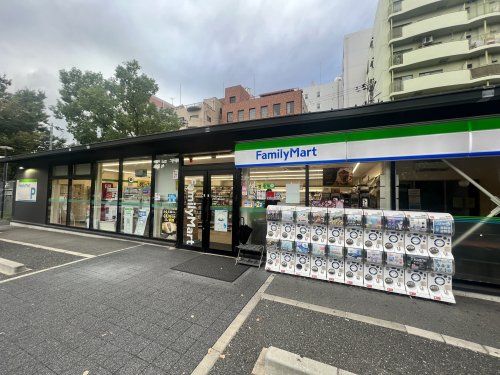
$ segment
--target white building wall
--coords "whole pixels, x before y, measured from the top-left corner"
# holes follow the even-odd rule
[[[357,91],[355,87],[359,87],[366,82],[367,70],[367,63],[369,59],[370,42],[372,37],[372,28],[352,33],[344,36],[343,49],[343,72],[344,108],[351,107],[358,105],[364,105],[366,100],[366,91],[361,90]]]
[[[316,84],[314,83],[310,86],[302,88],[304,100],[308,112],[315,112],[331,110],[343,108],[343,83],[341,78],[337,77],[334,81],[322,84]]]

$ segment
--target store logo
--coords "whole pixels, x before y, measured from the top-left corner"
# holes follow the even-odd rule
[[[310,148],[292,147],[288,149],[284,149],[280,148],[273,151],[269,151],[257,150],[255,154],[257,160],[277,160],[286,161],[296,159],[312,157],[318,157],[318,150],[315,146]]]
[[[192,180],[190,184],[187,187],[187,206],[185,212],[187,216],[186,233],[186,245],[195,245],[194,238],[194,232],[197,226],[195,210],[196,210],[195,197],[194,199],[195,193],[195,180]]]

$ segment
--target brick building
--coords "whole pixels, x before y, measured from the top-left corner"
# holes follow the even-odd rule
[[[297,114],[308,112],[300,89],[293,89],[283,90],[262,94],[258,97],[254,97],[241,85],[225,88],[225,96],[222,100],[222,109],[221,124],[281,116]]]

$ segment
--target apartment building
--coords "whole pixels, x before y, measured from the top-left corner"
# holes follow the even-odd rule
[[[341,77],[337,77],[332,81],[327,83],[319,84],[312,83],[311,85],[302,89],[303,93],[303,97],[309,112],[315,112],[331,110],[343,108],[344,99],[343,92],[343,81]]]
[[[182,128],[189,128],[214,125],[219,125],[222,113],[222,103],[220,99],[214,97],[212,98],[205,99],[201,102],[188,105],[181,105],[175,108],[174,111],[181,120],[182,124]]]
[[[174,107],[173,105],[162,99],[154,95],[150,97],[149,102],[153,104],[159,109],[173,109]]]
[[[374,82],[373,91],[366,93],[383,101],[489,85],[500,83],[500,0],[380,0],[376,15],[368,65],[368,82]]]
[[[366,86],[362,86],[366,82],[367,72],[367,63],[370,50],[370,42],[372,37],[373,29],[370,28],[351,33],[344,36],[343,45],[343,105],[345,108],[362,105],[366,104]]]
[[[298,114],[307,112],[307,108],[303,99],[302,90],[298,89],[289,89],[266,93],[256,97],[252,96],[249,91],[240,85],[225,88],[225,95],[222,101],[222,105],[221,124],[224,124],[249,120],[275,117],[289,115]]]

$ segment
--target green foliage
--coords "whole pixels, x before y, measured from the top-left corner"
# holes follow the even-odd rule
[[[102,74],[88,71],[84,72],[76,68],[60,71],[60,79],[62,86],[60,93],[61,97],[52,109],[57,118],[65,119],[68,125],[68,130],[79,144],[85,144],[107,140],[175,130],[180,127],[180,121],[172,110],[158,109],[148,100],[159,90],[155,80],[140,72],[140,66],[137,61],[133,60],[117,67],[112,78],[104,79]]]
[[[40,91],[25,89],[19,90],[14,93],[7,92],[7,88],[11,85],[11,81],[4,76],[0,76],[0,145],[10,146],[14,148],[13,154],[29,153],[44,150],[49,148],[50,133],[47,127],[48,116],[45,110],[45,94]],[[57,139],[58,146],[62,144],[62,140]]]

